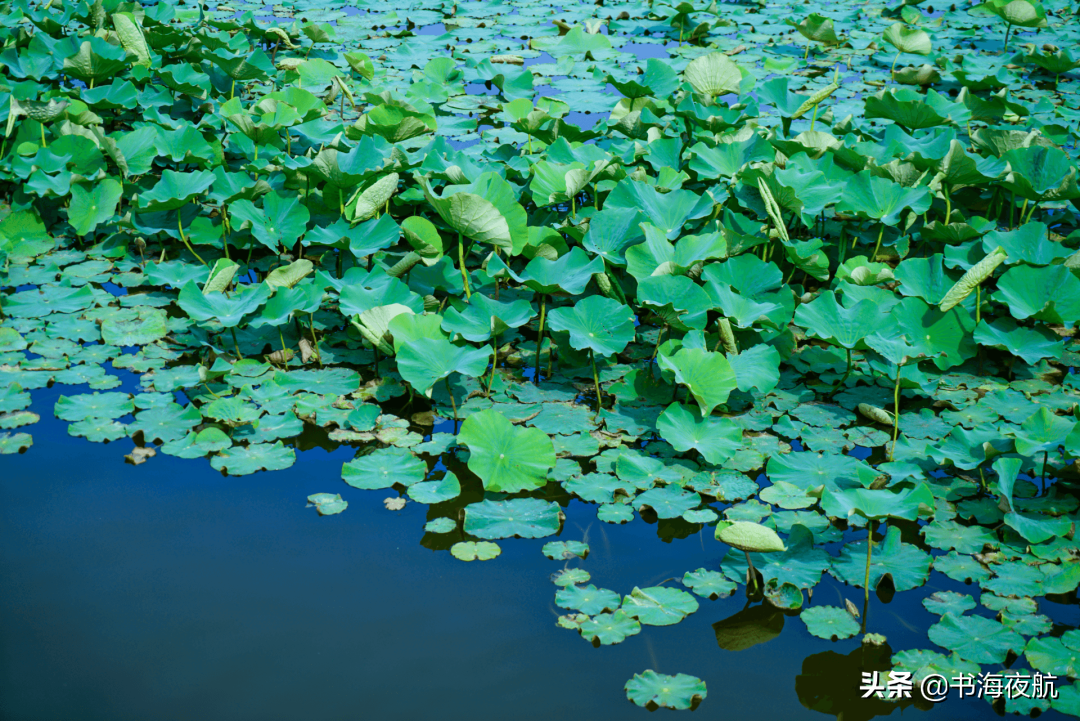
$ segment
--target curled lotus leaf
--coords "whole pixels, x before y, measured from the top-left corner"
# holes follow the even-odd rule
[[[760,524],[742,521],[730,522],[725,522],[718,523],[715,533],[716,539],[739,550],[761,553],[778,552],[784,552],[786,548],[783,542],[774,530]]]

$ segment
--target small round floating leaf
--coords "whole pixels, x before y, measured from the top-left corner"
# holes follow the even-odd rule
[[[407,492],[410,498],[414,501],[427,504],[436,504],[457,498],[461,492],[460,482],[453,472],[447,472],[443,478],[439,480],[416,483],[409,486]]]
[[[558,533],[562,524],[563,516],[557,503],[544,501],[536,498],[521,498],[502,501],[486,500],[466,506],[464,528],[465,532],[478,537],[490,540],[514,537],[529,538],[540,538]]]
[[[968,594],[961,594],[950,591],[939,591],[922,600],[923,606],[932,613],[943,616],[948,613],[960,615],[977,607],[974,599]]]
[[[724,598],[732,595],[737,588],[737,584],[727,579],[719,572],[700,568],[693,572],[687,572],[682,579],[682,584],[693,590],[696,595],[714,600],[718,598]]]
[[[442,534],[455,530],[458,524],[450,518],[441,517],[432,520],[425,524],[424,528],[425,532]]]
[[[317,511],[320,516],[339,514],[347,508],[348,503],[342,499],[339,494],[317,493],[307,497],[308,502],[316,507]]]
[[[612,645],[620,643],[630,636],[640,633],[641,625],[638,620],[620,609],[611,614],[603,613],[581,624],[579,628],[582,637],[596,645]]]
[[[692,595],[684,591],[663,587],[654,587],[643,589],[635,587],[630,595],[625,597],[622,607],[627,613],[636,617],[642,624],[659,626],[674,625],[690,614],[698,610],[699,605]]]
[[[590,616],[606,612],[614,611],[620,607],[620,596],[612,590],[598,588],[591,584],[584,587],[572,586],[559,590],[556,594],[555,600],[557,605],[562,608],[567,608],[579,611]]]
[[[859,622],[845,609],[833,606],[818,606],[803,610],[800,616],[811,634],[820,638],[833,640],[850,638],[860,632]]]
[[[377,450],[371,453],[344,464],[342,473],[344,481],[354,487],[366,490],[388,489],[397,484],[408,486],[421,482],[427,470],[426,464],[406,449],[391,447]]]
[[[494,559],[501,553],[501,549],[497,544],[486,541],[477,542],[467,541],[455,543],[450,550],[451,554],[457,559],[468,562],[476,560],[486,561]]]
[[[633,520],[634,516],[633,508],[629,504],[623,503],[606,503],[599,505],[597,511],[597,515],[598,519],[606,523],[619,524],[623,524]]]
[[[33,445],[32,436],[26,433],[0,433],[0,455],[5,455],[23,453]]]
[[[1065,632],[1061,638],[1044,637],[1029,639],[1024,651],[1026,658],[1033,668],[1046,673],[1073,678],[1080,677],[1080,632],[1073,630]]]
[[[589,548],[588,544],[580,541],[553,541],[545,544],[541,549],[543,554],[548,558],[554,560],[566,560],[578,557],[583,559],[587,557],[589,552]]]
[[[565,569],[557,573],[552,575],[552,582],[559,587],[564,587],[583,584],[588,582],[591,578],[591,574],[583,569],[577,568],[572,569]]]
[[[652,670],[647,670],[640,674],[637,674],[625,684],[628,700],[639,706],[647,708],[662,707],[680,710],[695,708],[707,695],[706,685],[702,680],[685,674],[677,674],[673,676],[659,674]]]
[[[651,508],[660,519],[678,518],[688,511],[700,505],[701,497],[695,492],[687,491],[676,486],[668,486],[663,488],[653,488],[637,496],[633,502],[634,508],[640,512],[645,507]]]
[[[216,470],[223,471],[235,476],[252,474],[263,470],[268,471],[281,470],[291,467],[295,462],[296,458],[294,450],[279,441],[273,444],[255,444],[245,447],[235,446],[220,452],[211,459],[211,466]]]
[[[60,396],[55,406],[55,413],[58,418],[71,422],[94,418],[113,420],[133,412],[134,405],[129,394],[120,392],[83,394],[72,396]]]

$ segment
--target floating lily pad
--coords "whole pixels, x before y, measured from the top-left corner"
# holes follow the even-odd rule
[[[217,470],[222,471],[235,476],[251,474],[263,470],[270,471],[287,469],[295,463],[296,457],[293,449],[285,446],[279,441],[273,444],[255,444],[245,447],[235,446],[220,452],[211,459],[211,466]]]
[[[589,572],[579,568],[561,570],[552,576],[552,580],[555,585],[562,587],[573,586],[588,583],[591,577]]]
[[[682,583],[698,595],[713,600],[730,596],[736,591],[738,585],[729,580],[721,573],[702,568],[692,572],[687,572],[682,579]]]
[[[820,638],[835,640],[849,638],[859,633],[860,629],[858,621],[845,609],[832,606],[818,606],[803,610],[800,616],[806,624],[808,630],[811,634]]]
[[[29,449],[33,444],[32,438],[30,434],[22,433],[0,433],[0,454],[6,455],[11,454],[22,453]]]
[[[583,587],[571,586],[561,589],[556,593],[555,602],[559,607],[577,610],[589,616],[594,616],[603,612],[610,612],[619,608],[621,600],[618,594],[610,590],[598,588],[591,584]]]
[[[612,613],[602,613],[581,624],[579,628],[582,637],[596,645],[612,645],[620,643],[630,636],[640,633],[641,625],[638,620],[620,609]]]
[[[501,554],[501,549],[497,544],[486,541],[475,542],[469,541],[454,543],[450,550],[451,554],[456,558],[463,561],[467,561],[482,560],[480,561],[492,560]]]
[[[342,472],[344,481],[354,487],[366,490],[377,490],[390,488],[395,485],[410,486],[422,481],[427,470],[427,465],[406,449],[396,448],[383,448],[344,464]]]
[[[663,707],[674,709],[694,709],[707,695],[706,684],[699,679],[685,674],[667,675],[659,674],[651,670],[640,673],[627,682],[625,688],[628,699],[638,706],[649,708]]]
[[[930,627],[928,634],[931,641],[958,654],[963,659],[977,663],[1002,663],[1010,650],[1020,654],[1024,648],[1024,640],[1020,635],[1010,630],[997,621],[977,616],[945,614],[937,623]]]
[[[660,626],[676,624],[688,615],[698,610],[699,605],[692,595],[684,591],[662,587],[654,587],[643,589],[635,587],[630,595],[623,600],[622,608],[629,614],[637,618],[642,624]]]
[[[584,559],[588,556],[589,550],[588,544],[580,541],[553,541],[545,544],[541,549],[543,554],[550,559],[555,560],[566,560],[577,557]]]
[[[307,500],[311,504],[315,505],[320,516],[339,514],[347,508],[348,503],[342,499],[339,494],[319,493],[308,496]]]
[[[464,528],[466,533],[485,539],[494,540],[513,537],[530,538],[540,538],[558,533],[562,525],[563,515],[559,509],[558,504],[534,498],[522,498],[503,501],[486,500],[466,506]]]

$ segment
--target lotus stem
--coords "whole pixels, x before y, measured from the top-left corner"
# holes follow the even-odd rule
[[[486,397],[490,398],[491,390],[493,383],[497,366],[498,358],[498,334],[494,333],[492,338],[493,356],[492,367],[490,377],[487,386],[487,390]]]
[[[748,590],[751,589],[756,588],[756,581],[757,571],[751,559],[749,551],[743,549],[748,566],[747,575],[747,580]]]
[[[943,186],[945,202],[946,202],[946,208],[945,223],[947,226],[950,222],[952,209],[951,206],[951,199],[948,187],[947,186]]]
[[[1046,474],[1048,462],[1048,449],[1044,451],[1044,462],[1041,476],[1041,480],[1042,492],[1045,493],[1046,487]]]
[[[337,253],[336,264],[337,278],[341,279],[343,275],[344,257],[342,250],[338,249]]]
[[[546,295],[540,294],[540,312],[539,329],[537,338],[536,357],[536,368],[534,376],[534,382],[538,384],[540,380],[541,350],[544,331],[546,304]]]
[[[898,51],[891,66],[890,71],[890,77],[894,76],[895,72],[895,66],[901,53],[902,52]]]
[[[571,201],[571,218],[576,217],[576,196],[572,195],[570,199]]]
[[[320,368],[322,368],[323,364],[321,357],[321,353],[313,326],[313,313],[309,313],[309,328],[316,355]]]
[[[852,350],[845,347],[847,363],[845,374],[840,379],[828,393],[829,396],[837,392],[844,384],[849,376],[853,366]]]
[[[237,353],[238,360],[243,360],[243,356],[240,349],[236,333],[235,327],[231,327],[231,334],[234,341],[234,345]]]
[[[1008,48],[1008,44],[1009,38],[1011,31],[1012,25],[1010,22],[1007,26],[1007,31],[1005,37],[1004,45],[1004,49],[1007,53]]]
[[[869,519],[868,524],[867,555],[864,584],[865,590],[865,603],[869,604],[869,595],[870,591],[869,586],[872,551],[873,539],[873,519]]]
[[[810,130],[813,131],[814,129],[819,105],[815,105],[813,110]]]
[[[177,209],[178,217],[178,228],[181,240],[187,248],[199,261],[202,265],[206,266],[207,264],[194,250],[187,238],[182,227],[182,209]]]
[[[902,365],[898,365],[896,375],[897,375],[894,387],[894,403],[893,414],[894,418],[893,425],[893,434],[892,443],[889,454],[889,462],[893,462],[893,459],[898,438],[899,408],[900,384],[901,378],[900,376]]]
[[[590,347],[590,359],[594,382],[595,390],[597,398],[596,414],[599,415],[602,407],[602,399],[595,359],[595,353]]]
[[[649,360],[649,365],[656,359],[658,352],[659,344],[660,346],[664,333],[668,330],[668,325],[664,324],[658,333],[656,343],[654,346],[654,350]]]
[[[976,286],[975,290],[976,292],[976,319],[977,325],[980,321],[981,305],[981,284]]]
[[[983,493],[987,493],[987,484],[985,478],[984,472],[982,467],[980,465],[979,469],[980,475],[980,487]]]
[[[283,334],[280,325],[279,328],[279,339],[281,344],[282,350],[283,364],[287,366],[287,361],[288,351],[285,343],[283,338]]]
[[[233,79],[231,84],[230,95],[230,99],[232,99],[235,95],[235,89],[236,81],[237,80]]]
[[[444,378],[445,386],[447,392],[450,398],[451,403],[453,411],[453,419],[456,424],[458,420],[458,415],[456,406],[456,402],[449,382],[449,376]],[[455,426],[455,433],[456,431],[456,425]]]
[[[374,374],[377,381],[380,377],[379,364],[380,366],[380,354],[379,349],[376,344],[373,349],[374,353]]]
[[[808,60],[809,51],[810,51],[811,46],[808,42],[806,49],[804,53],[804,61]]]
[[[880,249],[882,243],[884,228],[884,224],[883,221],[880,225],[879,232],[874,250],[870,258],[870,262],[874,262]]]
[[[469,281],[465,263],[465,259],[462,233],[458,232],[458,249],[459,263],[461,270],[466,297],[471,299],[471,293],[469,285]]]
[[[47,144],[46,139],[44,121],[40,125],[40,129],[42,145],[42,148],[47,148]]]
[[[1031,210],[1029,212],[1026,219],[1025,219],[1024,223],[1030,223],[1035,212],[1038,206],[1038,202],[1032,204]]]

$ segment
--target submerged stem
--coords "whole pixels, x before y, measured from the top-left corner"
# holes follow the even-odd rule
[[[752,589],[756,587],[756,569],[753,564],[748,550],[743,549],[748,566],[747,576],[748,590]]]
[[[590,359],[594,381],[595,390],[597,398],[596,414],[599,415],[602,407],[602,399],[595,359],[595,352],[590,348]]]

